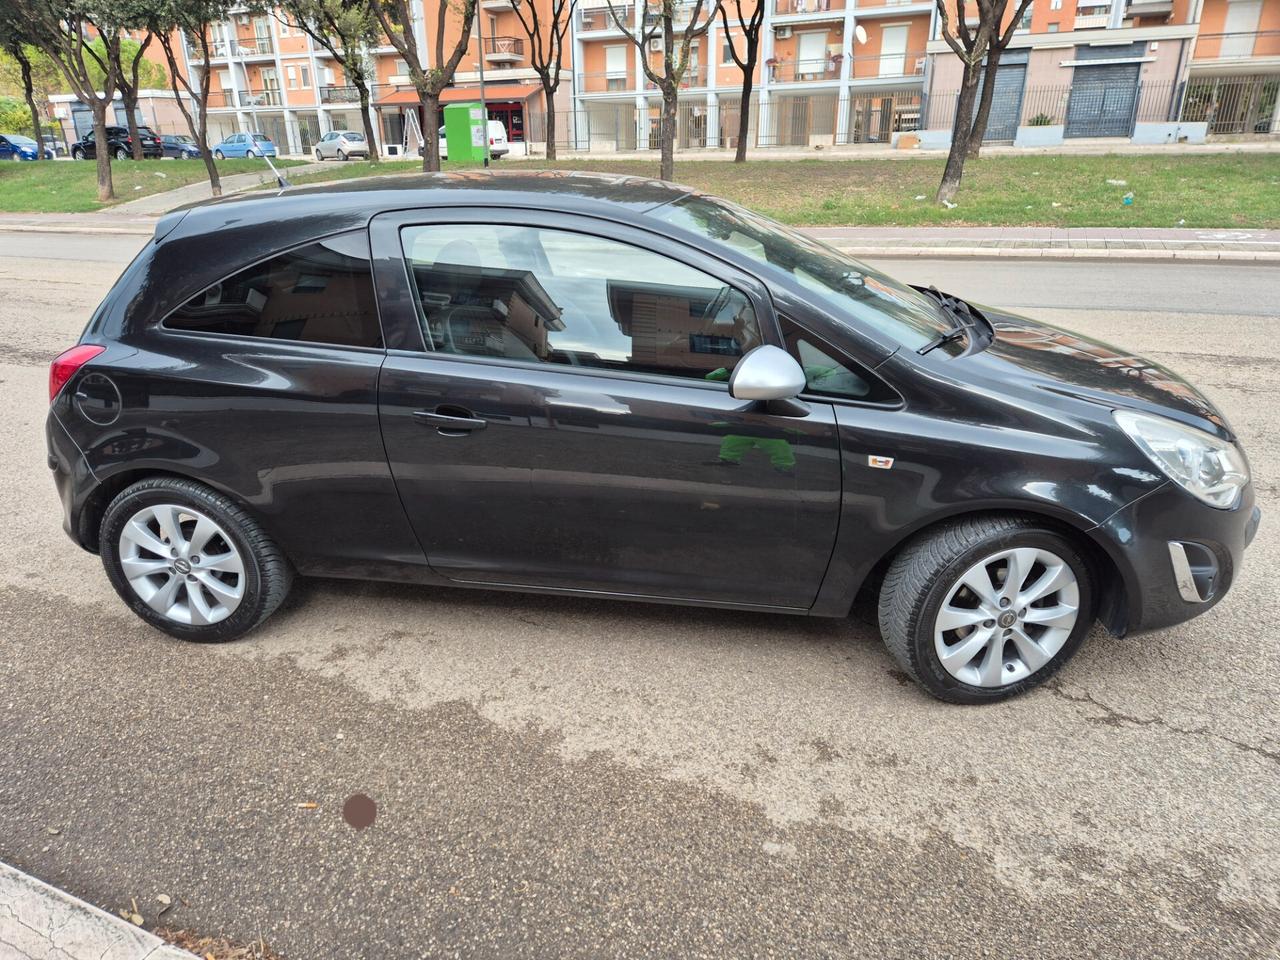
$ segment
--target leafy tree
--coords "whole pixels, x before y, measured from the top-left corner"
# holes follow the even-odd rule
[[[381,29],[377,18],[368,4],[357,0],[283,0],[283,9],[312,39],[330,52],[341,64],[346,81],[357,89],[360,101],[361,114],[371,162],[378,162],[380,158],[378,142],[370,115],[370,76],[375,77],[366,50],[381,43]]]
[[[168,85],[164,69],[147,58],[145,54],[155,36],[144,28],[144,39],[140,42],[128,36],[121,36],[118,43],[108,46],[99,37],[90,44],[104,60],[113,58],[122,104],[126,113],[126,124],[131,138],[133,159],[140,161],[144,159],[142,143],[138,134],[137,107],[140,89]],[[130,28],[146,21],[132,11],[130,3],[117,3],[118,13]]]
[[[726,5],[722,2],[719,8],[727,44],[732,58],[743,74],[740,99],[739,126],[734,163],[745,163],[748,140],[750,136],[750,103],[760,48],[760,35],[765,13],[765,0],[749,0],[750,14],[745,13],[742,0],[734,0],[737,25],[742,36],[743,52],[739,55],[738,44],[731,31]],[[709,57],[716,53],[710,50]]]
[[[662,92],[662,104],[659,127],[660,147],[660,178],[668,181],[674,179],[674,153],[679,91],[689,67],[692,41],[706,34],[721,7],[721,0],[714,0],[705,18],[701,17],[705,0],[694,0],[688,23],[682,30],[676,31],[675,22],[682,8],[688,9],[686,0],[660,0],[646,7],[642,23],[637,30],[629,27],[611,0],[607,0],[611,16],[617,26],[638,50],[638,58],[645,76]],[[650,41],[658,37],[662,39],[662,72],[655,71],[650,61],[648,50]]]
[[[96,169],[99,202],[106,202],[115,198],[109,155],[105,147],[106,141],[107,111],[112,107],[118,79],[116,70],[117,56],[109,51],[118,50],[120,32],[116,12],[106,4],[99,6],[88,0],[5,0],[14,15],[20,17],[30,42],[41,49],[56,63],[76,96],[91,109],[96,144]],[[92,48],[92,37],[101,37],[109,54],[104,58]],[[95,84],[94,68],[101,71],[102,83]]]
[[[570,26],[577,0],[552,0],[549,19],[544,17],[537,2],[513,2],[513,8],[530,43],[530,58],[532,67],[538,75],[543,86],[546,115],[547,160],[557,160],[555,94],[560,85],[564,58],[564,42]]]
[[[169,82],[192,137],[198,146],[205,166],[213,197],[222,194],[220,178],[210,147],[208,136],[208,104],[211,83],[207,82],[212,56],[210,33],[212,26],[226,18],[234,0],[131,0],[141,6],[134,11],[145,16],[148,29],[160,43],[168,66]],[[196,60],[203,64],[203,78],[194,84],[182,67],[179,57],[179,45],[184,34]]]
[[[48,103],[48,67],[56,69],[50,60],[29,43],[29,37],[16,14],[16,8],[0,8],[0,52],[3,56],[0,73],[8,73],[10,63],[16,68],[30,123],[29,129],[39,145],[37,159],[44,160],[41,114],[41,103]],[[0,129],[28,130],[27,117],[18,122],[11,111],[3,110],[10,115],[0,120]]]
[[[478,0],[435,0],[436,20],[432,62],[438,66],[425,68],[419,58],[410,7],[414,0],[367,0],[386,36],[406,64],[423,110],[422,132],[424,173],[440,170],[438,139],[440,93],[452,82],[457,66],[469,45]],[[459,18],[461,26],[458,37],[446,59],[445,53],[445,35],[447,15],[451,12]]]

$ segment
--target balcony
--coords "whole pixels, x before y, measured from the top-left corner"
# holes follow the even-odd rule
[[[1209,60],[1220,63],[1224,61],[1245,61],[1255,58],[1280,58],[1280,30],[1210,34],[1200,34],[1197,40],[1192,63]]]
[[[481,7],[486,11],[493,13],[501,13],[509,11],[513,8],[513,0],[482,0]]]
[[[689,66],[685,73],[678,89],[684,90],[706,86],[707,81],[707,71],[705,66],[699,65]],[[658,89],[657,85],[646,77],[644,85],[644,90],[654,90]]]
[[[617,29],[608,5],[599,6],[579,6],[577,12],[577,30],[585,32]],[[620,18],[628,25],[632,22],[631,7],[623,7],[620,3],[616,8]]]
[[[857,80],[880,78],[884,79],[907,78],[922,76],[924,72],[925,50],[916,50],[898,54],[858,56],[851,58],[850,75],[852,79]]]
[[[1073,29],[1078,30],[1101,29],[1105,29],[1108,25],[1110,21],[1110,13],[1102,14],[1078,15],[1074,18],[1073,25]]]
[[[209,109],[245,108],[279,106],[283,105],[283,96],[281,91],[276,89],[258,89],[260,90],[218,91],[211,91],[209,97]]]
[[[634,90],[635,84],[633,75],[628,72],[612,72],[585,73],[581,76],[583,92],[588,93],[618,92],[622,93]]]
[[[274,56],[275,50],[271,36],[247,36],[235,38],[233,52],[236,56],[240,58],[266,56]]]
[[[323,86],[319,88],[320,98],[321,103],[332,104],[343,104],[358,103],[360,99],[358,88],[353,85],[336,85],[334,86]],[[373,87],[370,94],[373,98]]]
[[[674,3],[672,10],[672,22],[676,25],[688,24],[698,3],[685,1],[685,2]],[[649,5],[645,7],[644,20],[644,27],[652,28],[661,22],[663,13],[662,7]],[[704,23],[714,9],[714,5],[704,2],[699,13],[700,23]]]
[[[829,13],[841,13],[846,5],[844,0],[775,0],[774,9],[774,16],[784,16],[807,15],[819,16]]]
[[[819,59],[793,61],[781,61],[768,65],[770,82],[778,84],[813,81],[839,80],[841,70],[841,60],[830,57]]]
[[[485,38],[485,62],[500,63],[517,63],[524,59],[525,44],[522,38],[503,36]]]

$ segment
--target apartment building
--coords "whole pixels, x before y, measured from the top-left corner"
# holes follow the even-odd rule
[[[751,146],[802,146],[889,141],[896,130],[915,129],[918,120],[933,13],[933,0],[760,0],[767,4],[761,38],[761,53],[751,101]],[[580,0],[574,19],[574,146],[599,150],[645,149],[657,146],[660,94],[645,76],[640,58],[647,55],[656,66],[662,60],[661,39],[652,40],[643,54],[617,26],[607,0]],[[731,15],[728,36],[719,18],[695,44],[681,93],[677,147],[735,147],[738,133],[742,77],[729,52],[728,39],[734,37],[742,51],[741,29]],[[614,9],[637,34],[657,14],[642,0],[614,0]],[[686,1],[677,6],[677,30],[686,25],[695,5]]]
[[[1148,144],[1280,133],[1280,0],[1035,0],[1017,26],[996,78],[988,141],[1047,147],[1077,138],[1115,138]],[[942,38],[933,0],[759,0],[767,4],[751,105],[749,147],[814,147],[894,143],[911,133],[927,148],[947,145],[962,67]],[[201,61],[197,44],[184,41],[185,67],[196,84],[209,83],[211,137],[249,130],[266,132],[287,153],[306,154],[329,129],[361,128],[357,91],[345,79],[340,62],[279,12],[245,11],[211,27],[209,63]],[[580,1],[573,14],[564,78],[557,99],[559,149],[604,152],[657,149],[661,96],[642,70],[642,56],[661,64],[661,39],[639,51],[614,21],[615,14],[637,32],[657,16],[651,0]],[[545,150],[545,102],[513,4],[552,0],[480,0],[477,28],[443,103],[477,100],[482,68],[489,114],[505,123],[516,154]],[[734,148],[738,137],[742,78],[727,43],[741,32],[730,15],[728,36],[719,18],[695,44],[680,94],[676,149]],[[384,155],[417,154],[422,116],[406,66],[388,43],[368,52],[375,66],[371,111]],[[144,98],[143,117],[159,129],[181,130],[170,95],[159,90]],[[412,30],[424,63],[430,63],[437,0],[420,0]],[[687,23],[695,5],[687,0],[677,7],[677,29]],[[461,28],[454,17],[446,29],[446,50]],[[82,111],[74,122],[79,134],[89,121]]]

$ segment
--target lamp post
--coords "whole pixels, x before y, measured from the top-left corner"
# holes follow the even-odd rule
[[[477,2],[475,23],[479,49],[478,54],[479,84],[480,95],[484,125],[484,151],[483,164],[486,169],[490,166],[490,158],[487,102],[485,96],[484,55],[483,18],[479,2]]]

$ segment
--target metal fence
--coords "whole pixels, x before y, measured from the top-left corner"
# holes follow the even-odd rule
[[[870,91],[843,98],[834,93],[774,95],[764,108],[754,94],[750,102],[748,147],[800,147],[813,148],[862,143],[890,143],[895,133],[919,130],[922,102],[919,91]],[[600,101],[577,110],[558,112],[556,138],[558,151],[625,152],[639,150],[657,150],[661,147],[660,105],[655,102],[642,109],[632,101]],[[681,101],[676,112],[676,150],[733,149],[737,146],[741,112],[741,97],[721,94],[716,107],[710,109],[704,99]],[[537,153],[546,143],[546,115],[540,112],[525,115],[526,139]]]
[[[1114,136],[1131,136],[1137,122],[1164,122],[1176,120],[1181,99],[1181,85],[1172,82],[1123,84],[1077,83],[1071,85],[1029,86],[1022,89],[1020,102],[1015,99],[1009,102],[1010,124],[996,123],[995,105],[986,135],[987,140],[1010,139],[1009,131],[1017,127],[1065,126],[1067,137]],[[926,97],[924,129],[951,129],[957,107],[958,91],[934,92]]]
[[[1187,82],[1180,119],[1189,122],[1207,122],[1210,135],[1263,135],[1280,133],[1280,74],[1252,76],[1193,77]]]

